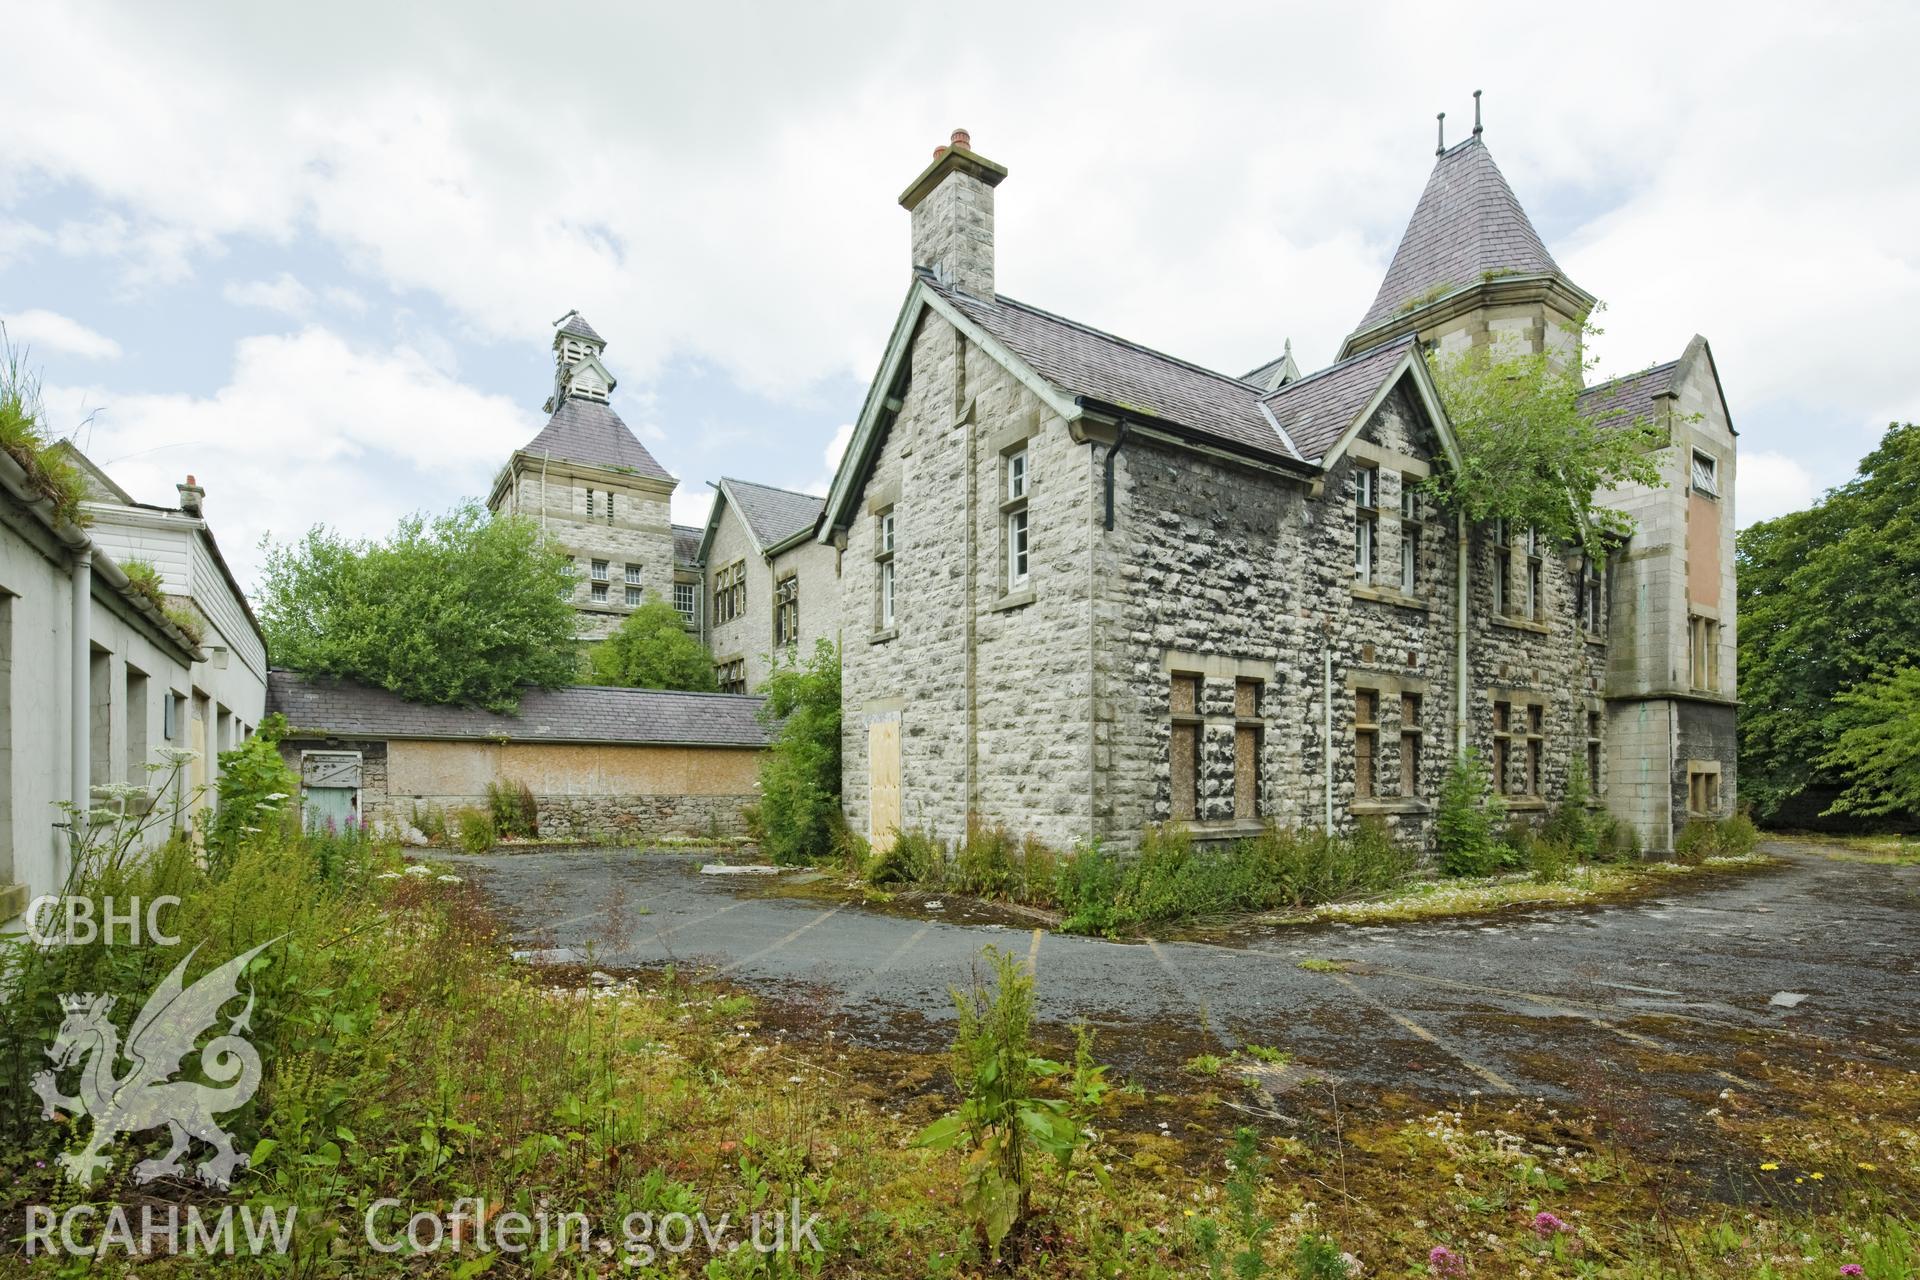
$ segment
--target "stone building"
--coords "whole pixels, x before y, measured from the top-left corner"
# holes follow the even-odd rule
[[[1440,156],[1379,292],[1333,366],[1302,377],[1289,352],[1241,378],[1206,369],[1006,297],[994,288],[994,198],[1005,173],[958,132],[900,198],[912,216],[911,286],[828,498],[817,537],[842,553],[845,806],[850,823],[883,843],[904,826],[955,838],[973,818],[1064,846],[1090,838],[1129,848],[1147,823],[1178,819],[1206,839],[1239,836],[1266,821],[1339,830],[1374,814],[1410,838],[1425,838],[1442,772],[1465,745],[1491,762],[1515,812],[1542,811],[1560,795],[1576,760],[1595,776],[1600,799],[1655,849],[1668,848],[1689,814],[1724,816],[1733,804],[1733,435],[1707,346],[1697,338],[1680,361],[1589,391],[1591,407],[1617,407],[1664,423],[1666,488],[1603,495],[1636,520],[1636,532],[1600,573],[1576,554],[1499,523],[1469,529],[1416,490],[1455,450],[1424,356],[1477,343],[1572,351],[1592,301],[1555,264],[1476,132]]]
[[[810,652],[819,638],[839,639],[838,577],[834,550],[813,538],[823,501],[822,497],[724,477],[718,485],[696,558],[704,570],[710,620],[705,633],[721,691],[743,693],[758,688],[769,673],[775,654]]]
[[[555,375],[553,391],[544,408],[550,416],[547,425],[500,470],[489,497],[489,508],[499,514],[522,514],[537,520],[548,538],[575,559],[578,575],[573,602],[580,616],[578,638],[585,641],[605,639],[650,592],[674,600],[677,582],[675,540],[668,509],[676,481],[637,439],[608,402],[617,382],[600,359],[607,344],[577,311],[563,320],[554,337]]]

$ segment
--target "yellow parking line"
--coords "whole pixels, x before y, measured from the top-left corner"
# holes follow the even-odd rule
[[[1373,1005],[1410,1033],[1454,1057],[1471,1072],[1485,1081],[1498,1092],[1512,1094],[1519,1092],[1515,1086],[1490,1068],[1478,1063],[1449,1042],[1371,996],[1345,974],[1333,973],[1329,975],[1364,1001]]]
[[[1044,935],[1044,929],[1037,927],[1032,931],[1031,941],[1028,953],[1027,960],[1030,976],[1037,974],[1037,961],[1042,939]]]
[[[714,976],[722,976],[741,966],[754,962],[784,947],[812,928],[839,912],[846,904],[842,903],[820,913],[806,923],[797,927],[776,941],[746,956],[735,960],[716,970]]]

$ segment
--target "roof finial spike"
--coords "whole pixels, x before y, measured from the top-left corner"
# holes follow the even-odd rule
[[[1478,138],[1483,132],[1483,126],[1481,118],[1481,101],[1482,91],[1477,89],[1473,92],[1475,117],[1472,132],[1473,137]]]
[[[1436,155],[1443,155],[1445,151],[1444,132],[1444,122],[1446,113],[1442,111],[1437,113],[1438,131],[1436,151]]]

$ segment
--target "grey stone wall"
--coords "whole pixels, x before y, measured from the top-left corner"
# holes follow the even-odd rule
[[[540,463],[520,457],[514,463],[518,469],[511,492],[511,510],[541,522],[550,542],[574,559],[579,577],[572,599],[580,616],[579,637],[590,640],[604,639],[633,611],[625,602],[624,567],[631,563],[641,568],[641,588],[672,602],[674,574],[668,491],[623,473],[551,461],[543,477]],[[608,600],[594,601],[588,575],[594,558],[609,561]],[[614,495],[614,517],[607,521],[604,506],[608,492]],[[596,510],[591,519],[586,510],[588,489],[595,491]]]
[[[811,653],[817,639],[838,640],[840,632],[839,589],[834,548],[807,539],[769,560],[757,551],[739,514],[728,503],[723,508],[704,570],[704,591],[709,618],[708,643],[715,663],[744,658],[749,692],[758,689],[771,670],[774,644],[774,595],[777,582],[791,572],[799,578],[799,638],[796,647],[802,657]],[[723,624],[713,607],[715,578],[722,569],[744,561],[747,603],[744,615]]]

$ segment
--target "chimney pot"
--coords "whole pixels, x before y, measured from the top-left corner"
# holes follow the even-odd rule
[[[953,131],[950,139],[952,146],[964,149],[971,149],[970,133],[963,128],[958,128]]]
[[[185,483],[176,486],[179,497],[179,509],[188,515],[197,516],[202,515],[205,491],[197,482],[193,474],[188,474]]]
[[[933,159],[938,160],[948,152],[949,148],[945,145],[935,147],[932,153]]]

